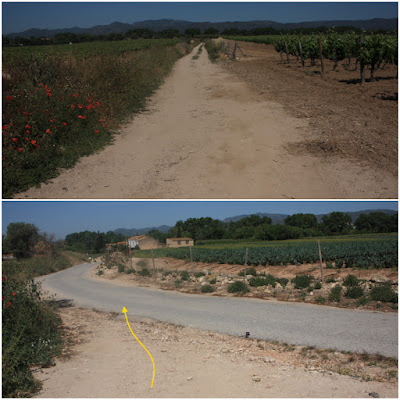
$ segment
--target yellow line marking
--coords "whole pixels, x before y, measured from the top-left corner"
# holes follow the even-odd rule
[[[153,386],[155,375],[155,366],[154,361],[152,356],[148,350],[137,337],[133,331],[132,330],[127,317],[126,312],[127,314],[127,310],[124,306],[121,312],[125,314],[126,321],[129,328],[132,334],[139,343],[146,351],[150,357],[153,365],[153,375],[152,379],[151,388],[153,388]]]

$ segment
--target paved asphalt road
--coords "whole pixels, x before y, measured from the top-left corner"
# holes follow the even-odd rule
[[[43,288],[56,292],[59,299],[71,299],[75,305],[120,313],[125,305],[131,317],[147,317],[166,322],[237,335],[244,335],[246,331],[250,332],[252,338],[281,341],[291,344],[315,346],[321,348],[334,348],[347,351],[375,353],[398,358],[398,329],[397,314],[354,310],[348,310],[307,304],[266,301],[255,299],[192,295],[145,288],[125,287],[89,278],[86,273],[95,266],[91,264],[83,264],[42,278]]]

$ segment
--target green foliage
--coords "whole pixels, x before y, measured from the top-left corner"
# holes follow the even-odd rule
[[[383,284],[385,285],[380,285],[373,288],[370,292],[370,298],[373,300],[377,301],[388,302],[397,303],[398,299],[397,295],[393,290],[390,284]]]
[[[51,365],[53,356],[60,353],[61,348],[60,319],[46,303],[41,299],[41,291],[40,286],[32,281],[17,281],[9,276],[3,276],[2,288],[2,397],[28,397],[38,390],[41,384],[33,378],[30,368],[31,365],[47,366]]]
[[[139,261],[135,264],[139,267],[143,268],[147,268],[148,266],[148,261],[146,260],[141,260]]]
[[[291,280],[291,281],[294,285],[296,289],[300,289],[307,288],[311,283],[313,279],[313,277],[308,275],[297,275],[296,277]]]
[[[379,212],[371,212],[367,214],[361,214],[357,219],[354,224],[357,230],[364,232],[374,232],[378,233],[391,232],[398,232],[398,218],[397,214],[389,215],[385,213]]]
[[[368,304],[370,300],[367,296],[363,296],[357,301],[356,305],[359,306]]]
[[[113,233],[115,232],[109,231],[107,233],[97,232],[84,231],[68,234],[65,239],[66,246],[71,250],[75,251],[88,252],[92,252],[99,253],[103,251],[107,243],[115,243],[125,241],[126,237],[124,235]]]
[[[122,273],[125,272],[125,265],[121,264],[118,264],[118,273]]]
[[[357,277],[353,275],[350,275],[346,276],[343,282],[343,286],[350,287],[355,287],[359,285],[359,281]]]
[[[317,304],[325,304],[326,302],[326,298],[323,296],[317,296],[315,300]]]
[[[151,276],[151,273],[149,269],[147,268],[142,268],[138,273],[139,275],[143,277],[147,277]]]
[[[358,286],[349,286],[345,294],[345,297],[354,299],[362,297],[364,295],[364,291],[362,287]]]
[[[180,276],[182,281],[187,281],[190,277],[190,275],[188,271],[185,270],[180,272]]]
[[[210,293],[214,292],[214,288],[210,285],[206,285],[202,286],[201,292],[204,293]]]
[[[328,215],[324,215],[322,218],[322,228],[324,232],[328,235],[339,234],[347,233],[351,231],[351,217],[347,214],[340,212],[333,212]]]
[[[213,62],[216,62],[219,57],[221,50],[221,43],[219,43],[213,40],[209,40],[205,42],[205,47],[207,51],[209,59]]]
[[[331,262],[327,262],[326,264],[326,268],[329,269],[333,269],[333,263]]]
[[[316,282],[314,286],[314,289],[317,290],[321,289],[322,287],[322,286],[321,282]]]
[[[131,274],[135,273],[135,270],[131,268],[130,268],[126,270],[126,274]]]
[[[229,285],[227,291],[230,293],[240,293],[245,294],[249,292],[250,291],[246,284],[244,282],[240,281],[237,281]]]
[[[329,296],[329,300],[333,302],[340,302],[341,296],[342,288],[340,285],[336,285],[335,287],[331,289]]]
[[[313,214],[304,214],[300,213],[298,214],[294,214],[285,218],[285,221],[284,221],[286,225],[295,226],[304,229],[313,229],[317,228],[318,224],[317,217]]]
[[[249,275],[257,276],[257,272],[255,268],[253,267],[251,267],[241,271],[237,274],[240,276]]]
[[[275,280],[283,286],[281,287],[286,287],[286,286],[289,281],[289,279],[285,278],[278,278]]]
[[[216,284],[216,278],[214,278],[210,280],[210,284]]]
[[[97,273],[98,277],[99,276],[103,275],[104,271],[100,269],[99,269]]]
[[[272,285],[274,288],[276,285],[276,278],[270,274],[269,274],[264,277],[260,276],[254,277],[251,278],[249,282],[250,286],[254,287]]]
[[[182,285],[182,281],[179,279],[175,280],[174,283],[175,287],[180,287]]]
[[[336,282],[336,279],[334,277],[330,276],[326,278],[325,281],[327,283],[332,283]]]
[[[206,275],[204,274],[206,273],[199,271],[201,272],[195,272],[194,276],[197,278],[199,278]]]
[[[39,229],[35,225],[21,222],[11,223],[7,226],[6,238],[5,236],[4,245],[8,251],[14,254],[15,257],[20,258],[27,258],[31,256],[34,245],[39,241]]]

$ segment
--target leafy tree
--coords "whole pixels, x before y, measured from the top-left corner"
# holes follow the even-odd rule
[[[364,232],[377,233],[394,232],[398,231],[398,214],[391,215],[381,212],[372,212],[367,214],[361,214],[357,219],[354,224],[357,230]]]
[[[188,36],[192,37],[193,38],[195,36],[201,35],[201,31],[200,29],[190,28],[191,29],[186,29],[185,31],[185,35]]]
[[[333,212],[328,215],[324,215],[322,218],[322,222],[321,227],[325,234],[329,235],[340,234],[344,234],[349,233],[353,229],[351,223],[352,223],[350,215],[340,212]]]
[[[255,238],[262,240],[279,240],[296,239],[302,236],[302,232],[301,228],[284,225],[270,225],[266,224],[258,227],[255,230]]]
[[[205,36],[206,35],[217,35],[219,34],[219,30],[213,27],[211,27],[209,28],[204,31]]]
[[[147,235],[152,237],[156,239],[161,242],[165,243],[166,242],[166,238],[169,237],[167,233],[164,233],[158,230],[154,229],[151,229],[147,234]]]
[[[285,225],[295,226],[304,229],[317,228],[318,224],[317,217],[313,214],[309,214],[297,213],[299,214],[294,214],[290,216],[286,217],[284,221]]]
[[[5,240],[6,248],[10,251],[18,258],[27,258],[31,256],[35,245],[37,244],[40,238],[39,229],[35,225],[21,222],[16,223],[11,223],[8,225]]]

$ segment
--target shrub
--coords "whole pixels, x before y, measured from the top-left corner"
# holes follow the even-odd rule
[[[147,268],[148,266],[148,261],[146,260],[142,260],[140,261],[139,261],[135,264],[138,266],[142,268]]]
[[[216,284],[216,278],[212,278],[214,279],[210,280],[210,284]]]
[[[345,294],[345,297],[354,299],[362,297],[364,295],[364,291],[362,287],[356,286],[349,286]]]
[[[326,300],[324,296],[319,296],[317,297],[316,297],[315,301],[317,302],[315,303],[321,304],[325,304],[326,302]]]
[[[246,272],[246,275],[250,275],[257,276],[257,272],[255,268],[253,267],[250,268],[245,269],[247,270],[242,269],[244,270],[240,271],[238,275],[240,276],[244,276]]]
[[[202,286],[201,292],[204,293],[210,293],[214,292],[214,288],[210,285],[206,285]]]
[[[344,279],[343,284],[343,286],[350,287],[355,287],[359,285],[359,281],[357,277],[353,275],[349,275]]]
[[[314,289],[317,290],[321,289],[322,287],[322,286],[321,282],[316,282],[314,286]]]
[[[329,269],[333,269],[333,263],[331,262],[327,262],[326,264],[326,268]]]
[[[2,397],[28,397],[41,387],[41,383],[35,380],[29,367],[34,364],[43,367],[51,365],[53,357],[60,353],[62,343],[60,329],[61,320],[50,306],[41,299],[42,293],[39,285],[31,281],[17,281],[12,278],[3,276],[2,287]]]
[[[175,287],[180,287],[182,283],[183,282],[179,279],[175,280],[174,283]]]
[[[180,276],[182,281],[186,281],[188,280],[190,276],[188,271],[185,270],[180,272]]]
[[[99,276],[103,274],[103,270],[98,270],[97,275],[99,275]]]
[[[367,296],[365,296],[361,297],[357,302],[356,305],[359,306],[368,304],[370,300],[369,299]]]
[[[313,279],[313,277],[308,275],[299,275],[292,279],[291,281],[294,285],[296,289],[301,289],[306,288],[309,286]]]
[[[335,263],[336,267],[337,268],[342,268],[344,265],[344,261],[342,259],[338,259],[338,261],[337,259]]]
[[[122,264],[118,264],[118,273],[122,273],[125,272],[125,266]]]
[[[342,288],[340,285],[336,285],[335,287],[331,289],[329,296],[329,300],[333,302],[340,302],[341,296]]]
[[[276,278],[270,274],[266,275],[268,276],[262,277],[258,276],[258,277],[253,276],[250,280],[249,282],[250,286],[254,287],[272,285],[274,288],[276,285]]]
[[[143,277],[150,276],[151,276],[151,273],[148,268],[142,268],[138,273],[139,275]]]
[[[196,272],[194,276],[197,278],[204,276],[205,276],[205,273],[203,272]]]
[[[283,286],[281,287],[286,287],[286,286],[289,281],[289,279],[285,278],[277,278],[276,281],[280,283]]]
[[[397,295],[393,290],[390,284],[387,284],[383,285],[377,286],[371,290],[370,295],[371,299],[377,301],[388,302],[397,303],[398,300]]]
[[[227,289],[229,293],[240,293],[244,294],[249,292],[250,291],[246,284],[244,282],[240,281],[236,281],[228,286],[228,289]]]
[[[126,272],[126,274],[131,274],[135,272],[135,270],[131,268],[129,268]]]
[[[328,276],[325,280],[326,283],[332,283],[336,282],[335,277],[334,279],[331,275],[329,278]]]

